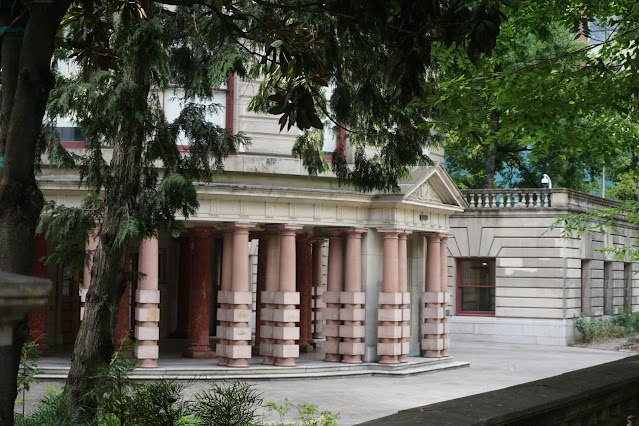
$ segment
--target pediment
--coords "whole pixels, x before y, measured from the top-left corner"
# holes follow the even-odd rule
[[[411,174],[411,182],[405,182],[400,185],[403,195],[403,200],[409,202],[424,204],[438,205],[447,205],[465,208],[467,204],[464,197],[443,167],[439,163],[435,166],[431,167],[422,167],[414,169]]]

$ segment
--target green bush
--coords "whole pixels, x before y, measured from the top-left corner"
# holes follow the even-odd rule
[[[267,412],[276,412],[280,420],[275,423],[269,422],[265,422],[266,425],[286,426],[297,425],[309,426],[313,425],[326,426],[338,426],[337,420],[341,415],[338,413],[333,413],[327,410],[320,410],[317,405],[311,404],[305,402],[300,404],[295,405],[286,398],[282,401],[278,402],[267,402]],[[287,423],[286,418],[292,408],[296,408],[298,421],[294,423]]]
[[[628,336],[639,333],[639,312],[632,312],[629,300],[627,300],[622,313],[609,318],[580,316],[575,318],[575,327],[580,334],[582,341],[588,343],[601,341],[613,338]]]
[[[69,408],[66,402],[66,394],[63,392],[57,392],[49,386],[48,391],[48,395],[36,404],[37,408],[26,417],[17,417],[15,420],[15,426],[64,426],[97,425],[97,422],[90,423],[84,422],[79,423],[73,419],[69,417]]]
[[[239,381],[229,383],[213,384],[209,390],[200,392],[195,395],[196,400],[193,406],[193,412],[201,424],[205,425],[228,426],[239,426],[256,424],[257,418],[257,411],[263,401],[260,393],[251,385],[245,382]]]

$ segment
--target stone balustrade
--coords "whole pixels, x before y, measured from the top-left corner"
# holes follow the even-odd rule
[[[554,208],[569,208],[573,210],[582,211],[594,209],[614,208],[618,207],[620,203],[580,192],[564,188],[549,189],[535,188],[525,188],[523,189],[470,189],[461,191],[467,201],[469,210],[486,209],[531,209]]]

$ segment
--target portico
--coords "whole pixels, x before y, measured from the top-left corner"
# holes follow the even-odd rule
[[[253,356],[261,356],[264,364],[285,367],[293,367],[301,352],[320,352],[325,362],[400,364],[409,356],[446,357],[448,345],[445,303],[448,299],[442,272],[446,258],[442,243],[448,232],[448,216],[464,207],[463,198],[441,166],[414,170],[412,181],[402,184],[400,193],[365,193],[338,187],[330,180],[311,181],[308,177],[284,178],[266,185],[258,181],[246,182],[240,172],[234,183],[221,181],[198,186],[200,206],[197,216],[184,221],[185,231],[180,235],[159,234],[157,239],[147,241],[132,250],[138,253],[139,270],[147,276],[137,284],[135,302],[136,324],[134,336],[141,343],[136,352],[144,367],[152,368],[162,364],[160,349],[169,336],[184,337],[184,357],[212,358],[211,363],[230,368],[246,368]],[[55,199],[64,183],[52,180],[44,185],[45,194]]]

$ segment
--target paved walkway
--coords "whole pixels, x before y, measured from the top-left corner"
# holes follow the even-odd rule
[[[612,361],[634,354],[630,353],[566,347],[486,343],[454,342],[451,352],[454,362],[470,362],[470,367],[408,376],[363,376],[356,377],[271,380],[249,380],[263,395],[265,401],[278,401],[286,398],[295,403],[310,402],[330,411],[341,413],[340,425],[351,425],[395,413],[400,410],[502,388]],[[62,386],[62,381],[46,381],[34,386],[28,397],[33,401],[44,394],[44,385]],[[188,390],[189,396],[202,389],[206,388],[209,382],[203,380],[194,383]]]

